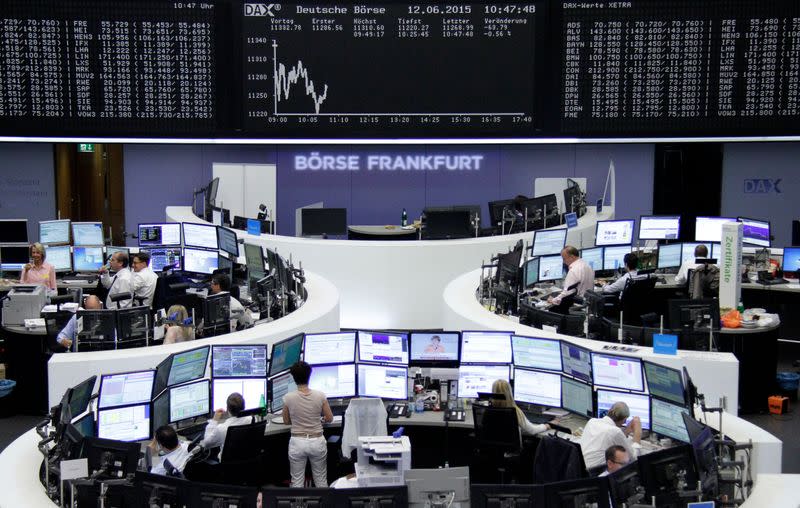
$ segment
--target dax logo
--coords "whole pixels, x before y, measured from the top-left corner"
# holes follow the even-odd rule
[[[244,16],[274,17],[274,13],[273,10],[280,10],[280,4],[249,3],[244,3]]]
[[[744,179],[744,193],[750,194],[755,193],[764,194],[772,192],[777,193],[782,193],[779,186],[782,179]]]

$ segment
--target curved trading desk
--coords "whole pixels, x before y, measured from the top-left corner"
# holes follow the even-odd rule
[[[408,329],[439,328],[442,309],[441,294],[447,284],[454,278],[485,263],[498,253],[505,252],[519,240],[531,243],[533,232],[509,235],[455,240],[376,241],[358,240],[328,240],[269,235],[252,236],[242,231],[236,231],[237,235],[248,242],[277,250],[280,255],[302,261],[303,267],[323,275],[335,285],[340,292],[342,326],[356,328],[360,327]],[[579,248],[593,246],[597,220],[605,220],[614,218],[614,207],[604,207],[600,214],[595,213],[595,207],[588,207],[586,214],[579,219],[577,227],[569,229],[567,243]],[[192,213],[191,207],[166,207],[166,220],[176,222],[204,222]]]
[[[339,330],[339,293],[332,283],[315,274],[307,272],[305,285],[308,295],[306,302],[297,310],[277,320],[261,324],[249,329],[209,338],[175,344],[121,350],[75,353],[54,354],[48,365],[48,381],[49,407],[58,403],[66,387],[73,386],[92,375],[99,375],[104,372],[124,372],[133,370],[153,368],[169,354],[210,344],[272,344],[277,341],[304,332],[327,332]]]

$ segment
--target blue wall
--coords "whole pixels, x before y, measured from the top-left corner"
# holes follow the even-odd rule
[[[0,218],[28,218],[28,240],[38,240],[38,221],[56,218],[56,206],[53,153],[52,144],[14,143],[0,143]]]

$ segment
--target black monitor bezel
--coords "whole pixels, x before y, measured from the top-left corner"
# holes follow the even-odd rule
[[[71,257],[72,269],[76,272],[95,272],[100,269],[103,265],[103,261],[106,261],[105,250],[102,245],[77,245],[72,247],[71,252]],[[102,260],[99,267],[85,268],[78,268],[76,261],[76,256],[78,249],[100,249],[101,257]]]
[[[354,387],[352,395],[338,395],[332,396],[326,393],[325,394],[327,399],[345,399],[354,398],[358,396],[358,374],[357,363],[353,362],[342,362],[338,363],[320,364],[312,366],[312,377],[314,368],[334,367],[334,366],[338,367],[344,365],[348,365],[352,366],[353,370]],[[310,384],[310,377],[309,379],[309,386]]]
[[[210,361],[210,379],[231,378],[267,378],[269,371],[269,344],[211,344]],[[264,348],[265,352],[265,374],[262,376],[250,374],[238,376],[234,375],[224,376],[226,375],[215,375],[214,370],[214,352],[217,350],[221,350],[221,348]]]
[[[634,232],[636,231],[636,219],[615,219],[613,220],[597,220],[595,228],[595,247],[621,246],[626,245],[632,245],[633,241]],[[601,224],[610,223],[620,223],[623,222],[630,222],[632,227],[631,228],[631,239],[629,242],[611,243],[598,244],[597,241],[599,231]]]
[[[767,245],[765,246],[747,241],[747,238],[744,234],[744,227],[743,230],[742,239],[742,243],[748,246],[759,248],[771,248],[772,244],[772,232],[771,221],[742,216],[737,216],[736,221],[742,223],[745,221],[751,221],[765,223],[767,224],[768,232]],[[714,243],[719,243],[717,242],[711,242]]]
[[[409,333],[404,331],[371,330],[359,329],[356,332],[357,363],[366,363],[383,364],[389,366],[409,367],[411,351],[409,337]],[[386,360],[378,360],[362,358],[361,343],[362,345],[361,336],[362,333],[381,334],[391,335],[404,337],[405,340],[406,350],[408,354],[409,362],[404,363]]]
[[[269,378],[276,376],[284,372],[287,372],[291,367],[291,365],[277,372],[273,372],[274,360],[274,354],[276,347],[294,340],[300,337],[300,353],[297,361],[300,361],[303,357],[303,353],[305,342],[305,332],[301,332],[297,334],[273,343],[270,347],[268,353],[269,354],[267,376]]]
[[[513,365],[513,348],[511,338],[515,332],[508,330],[462,330],[460,335],[459,356],[459,364],[474,365],[484,364],[491,365]],[[463,360],[464,349],[464,345],[463,343],[465,334],[477,333],[508,334],[509,349],[510,357],[508,362],[503,362],[489,361],[485,362],[467,361]]]
[[[172,424],[204,416],[209,417],[213,414],[214,410],[212,407],[211,388],[211,380],[206,378],[205,378],[193,381],[172,386],[167,389],[169,393],[170,402],[169,413],[169,423]],[[205,413],[199,413],[199,414],[175,420],[172,419],[172,408],[171,404],[172,396],[171,398],[172,390],[192,385],[195,385],[205,383],[207,388],[208,404],[209,410]],[[151,421],[152,423],[152,416]]]
[[[335,332],[309,333],[304,333],[303,350],[303,360],[313,366],[338,365],[340,364],[355,363],[357,358],[358,343],[358,337],[357,330],[353,330],[351,331],[339,331]],[[319,363],[310,363],[306,357],[307,351],[307,344],[309,336],[316,336],[340,334],[349,333],[353,334],[353,357],[352,361]]]
[[[677,374],[680,380],[683,396],[680,403],[687,405],[687,392],[685,383],[683,378],[683,374],[681,370],[658,363],[653,362],[648,360],[642,359],[642,367],[645,380],[647,384],[647,390],[652,397],[671,402],[674,404],[679,404],[679,402],[660,395],[653,394],[650,381],[647,372],[647,365],[651,365],[671,371]]]
[[[424,331],[412,331],[408,333],[409,363],[409,367],[438,368],[458,368],[460,364],[461,350],[461,331],[437,331],[428,332]],[[423,335],[455,334],[458,338],[456,347],[457,351],[456,360],[419,359],[419,360],[412,359],[414,335]]]
[[[223,226],[216,226],[218,230],[217,234],[218,236],[218,241],[219,249],[229,254],[238,258],[240,250],[239,247],[238,235],[231,229],[227,228]],[[235,242],[236,250],[234,251],[229,250],[223,247],[222,236],[224,235],[233,235]]]
[[[168,222],[163,222],[159,223],[155,222],[151,223],[139,223],[137,227],[137,232],[139,235],[138,242],[138,246],[148,248],[171,247],[181,247],[183,240],[183,232],[182,223]],[[142,243],[141,234],[141,228],[144,226],[164,226],[166,225],[177,226],[178,228],[179,236],[178,243],[171,243],[167,244],[163,243]],[[162,239],[163,241],[163,234]]]
[[[637,236],[638,240],[656,240],[677,241],[680,239],[681,225],[681,215],[640,215],[638,227],[637,232]],[[652,219],[650,218],[663,219],[673,219],[677,218],[678,222],[678,232],[676,238],[671,239],[669,238],[645,238],[641,236],[641,228],[643,219]]]
[[[119,440],[112,440],[117,442],[132,443],[138,443],[152,438],[154,433],[152,414],[152,399],[146,402],[145,402],[102,408],[98,408],[96,412],[95,431],[95,435],[97,438],[110,440],[110,438],[101,438],[100,435],[101,413],[108,411],[114,411],[122,409],[141,407],[146,407],[150,413],[148,420],[148,436],[143,439],[137,439],[129,441]]]
[[[359,362],[356,366],[356,393],[358,397],[377,398],[384,400],[407,400],[409,394],[408,389],[408,379],[409,367],[391,364],[367,362]],[[360,388],[360,380],[361,374],[360,372],[362,367],[373,367],[384,368],[399,369],[404,371],[406,380],[405,386],[406,392],[404,397],[385,397],[381,395],[362,394]]]
[[[182,271],[186,274],[190,275],[194,275],[205,278],[210,277],[214,274],[215,271],[219,269],[219,259],[220,257],[219,250],[202,248],[190,247],[184,247],[182,250]],[[186,270],[186,250],[190,251],[203,252],[216,253],[217,265],[210,273],[196,271]]]
[[[183,242],[183,246],[200,250],[219,250],[219,237],[218,226],[210,224],[187,222],[181,222],[180,225],[181,231],[181,235]],[[197,226],[205,228],[214,229],[214,233],[216,238],[216,246],[212,247],[204,245],[197,245],[188,242],[186,233],[185,232],[186,225],[193,226]]]
[[[569,376],[562,373],[561,376],[562,389],[561,387],[562,395],[561,408],[571,413],[587,418],[593,418],[596,414],[596,399],[594,395],[594,387],[592,383],[583,381],[580,379]],[[590,414],[582,413],[570,408],[567,408],[564,403],[564,382],[574,382],[586,386],[589,390],[591,403]]]
[[[561,340],[552,338],[538,337],[513,333],[511,337],[512,357],[512,364],[516,367],[518,366],[523,368],[562,373],[563,371],[563,358],[561,355],[561,350],[560,346]],[[514,345],[514,337],[554,343],[558,344],[559,362],[560,366],[558,370],[549,369],[545,367],[525,365],[518,365]]]
[[[98,388],[97,407],[98,410],[103,409],[109,409],[118,407],[131,406],[149,403],[152,399],[152,385],[150,392],[151,393],[150,397],[147,401],[131,402],[127,402],[120,404],[108,406],[102,406],[102,397],[103,383],[105,379],[115,376],[138,373],[149,372],[153,372],[153,385],[155,385],[156,369],[139,369],[141,370],[136,370],[103,374],[100,377],[100,383]]]
[[[568,376],[593,385],[593,367],[591,357],[592,350],[588,348],[576,344],[567,340],[561,340],[562,368],[562,373]],[[588,353],[589,359],[589,375],[588,379],[584,379],[582,375],[578,375],[565,371],[565,363],[563,358],[565,345],[568,347],[573,347]]]
[[[568,234],[568,228],[560,228],[549,229],[545,229],[534,231],[534,236],[532,240],[530,249],[531,255],[535,257],[548,256],[558,254],[558,256],[565,247]],[[551,233],[555,232],[563,232],[563,241],[561,247],[557,253],[553,254],[535,254],[536,239],[540,234]]]
[[[601,351],[591,351],[592,373],[592,384],[596,387],[616,389],[640,393],[645,393],[645,385],[646,383],[643,368],[642,359],[638,357],[608,353]],[[641,388],[632,387],[616,386],[600,383],[595,379],[596,371],[594,367],[594,361],[595,357],[606,357],[638,362],[641,381]]]

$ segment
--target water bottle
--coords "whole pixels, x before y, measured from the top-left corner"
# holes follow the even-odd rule
[[[405,208],[403,208],[401,218],[401,226],[405,227],[407,224],[408,219],[407,212]]]
[[[265,395],[261,393],[259,402],[259,406],[261,410],[261,416],[266,416],[267,411]]]
[[[424,412],[424,398],[423,394],[419,394],[416,399],[415,402],[415,412],[420,413]]]

